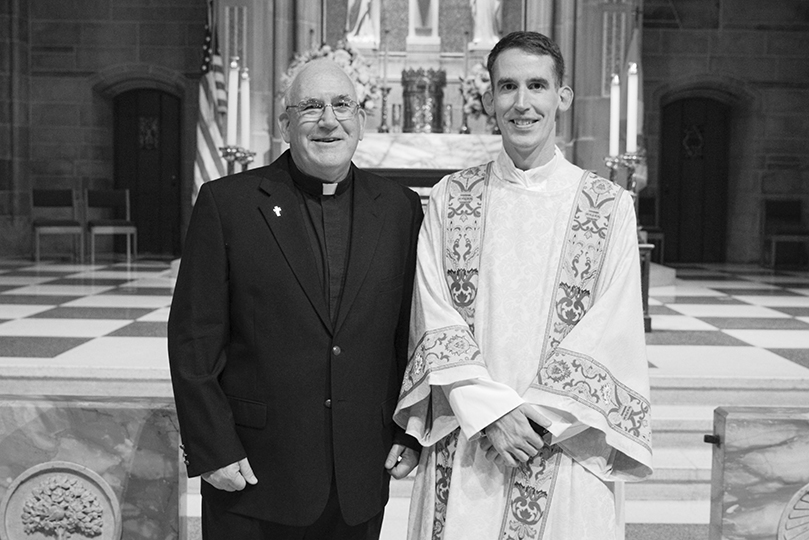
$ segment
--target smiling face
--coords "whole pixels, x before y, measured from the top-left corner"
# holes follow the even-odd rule
[[[519,169],[525,170],[545,164],[553,157],[555,142],[555,119],[557,111],[565,111],[570,107],[573,97],[573,91],[567,86],[560,86],[556,79],[552,56],[530,53],[518,48],[511,48],[502,51],[497,57],[493,66],[492,89],[484,95],[484,106],[488,114],[494,114],[502,134],[504,149]]]
[[[363,138],[366,116],[362,107],[348,120],[337,120],[332,107],[327,106],[320,117],[314,120],[301,117],[296,109],[289,109],[279,114],[279,125],[283,139],[289,144],[293,160],[297,167],[305,173],[328,182],[340,181],[347,175],[352,157],[359,141]],[[287,95],[286,105],[295,105],[305,100],[317,100],[328,104],[347,98],[356,101],[357,97],[353,83],[339,66],[330,60],[317,60],[309,63],[303,67],[294,80]]]

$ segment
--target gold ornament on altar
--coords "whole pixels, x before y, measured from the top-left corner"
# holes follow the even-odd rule
[[[378,79],[371,67],[371,63],[362,56],[359,51],[341,40],[335,47],[325,44],[318,48],[296,54],[286,71],[281,78],[282,87],[281,94],[287,89],[298,72],[307,62],[322,58],[327,58],[337,63],[347,74],[354,84],[356,90],[358,103],[370,115],[375,107],[375,100],[380,99],[382,94]]]

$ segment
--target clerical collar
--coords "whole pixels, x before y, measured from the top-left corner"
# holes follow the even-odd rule
[[[290,174],[297,187],[303,191],[313,196],[334,195],[339,195],[345,192],[350,186],[353,179],[353,163],[350,167],[348,173],[344,179],[339,182],[329,183],[301,171],[296,165],[290,154],[289,158],[290,168]]]

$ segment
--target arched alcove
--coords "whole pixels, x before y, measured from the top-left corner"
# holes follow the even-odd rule
[[[654,143],[650,151],[656,190],[658,224],[665,238],[664,261],[669,262],[747,262],[753,257],[750,252],[750,238],[757,233],[758,215],[758,198],[751,175],[753,157],[749,142],[754,139],[753,121],[761,107],[760,95],[747,83],[729,76],[706,75],[689,77],[657,87],[652,93],[654,112],[649,127],[649,134]]]
[[[196,125],[198,110],[198,81],[187,77],[181,73],[164,67],[140,63],[117,65],[93,74],[89,79],[102,115],[112,119],[110,129],[116,175],[112,182],[115,187],[130,189],[134,208],[154,208],[158,215],[140,216],[154,228],[154,223],[159,222],[160,230],[171,236],[149,248],[147,236],[143,236],[143,252],[166,256],[178,255],[183,232],[190,217]],[[154,158],[155,163],[145,164],[150,160],[149,151],[141,152],[134,146],[132,139],[138,137],[132,114],[168,122],[164,135],[171,136],[169,148],[164,147],[170,139],[160,139],[162,155]],[[172,184],[171,209],[147,201],[157,191],[165,191],[164,186],[155,192],[155,175],[160,176],[160,182]],[[118,172],[134,168],[142,172],[125,178]],[[140,194],[140,204],[137,189],[148,184],[152,187]],[[168,103],[177,110],[170,111],[166,109]],[[161,112],[148,113],[150,107]],[[166,198],[164,193],[158,197],[165,202]],[[140,152],[140,156],[133,156],[132,152]],[[152,234],[157,240],[161,235]],[[136,177],[142,173],[143,179]]]

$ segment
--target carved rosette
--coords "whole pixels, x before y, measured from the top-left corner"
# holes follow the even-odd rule
[[[0,506],[0,540],[17,540],[23,538],[27,540],[66,539],[118,540],[121,535],[120,505],[111,487],[101,476],[84,466],[69,462],[53,461],[34,466],[22,473],[12,482]]]
[[[778,527],[777,540],[809,540],[809,483],[798,490],[786,506],[782,514]]]

